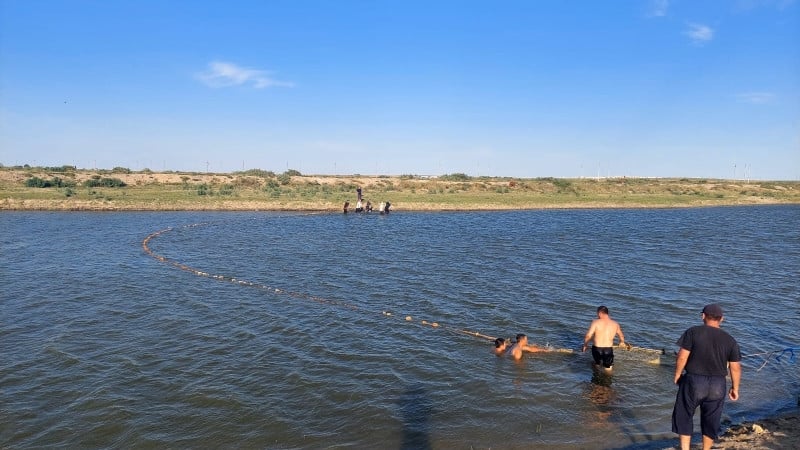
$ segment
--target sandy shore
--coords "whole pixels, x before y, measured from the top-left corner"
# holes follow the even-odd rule
[[[795,413],[789,415],[749,422],[731,427],[716,443],[714,448],[725,449],[800,449],[800,414]]]
[[[800,449],[800,410],[795,412],[729,426],[722,436],[715,441],[713,449],[727,450],[731,449],[744,450]],[[667,450],[680,449],[678,438],[676,434],[674,437],[664,438],[652,441],[622,447],[623,450]],[[702,449],[702,445],[699,431],[696,426],[692,439],[692,449]]]

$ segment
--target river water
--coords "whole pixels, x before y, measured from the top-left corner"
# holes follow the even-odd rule
[[[492,354],[490,340],[465,333],[508,337],[523,331],[534,344],[577,349],[599,303],[607,305],[633,345],[675,351],[674,341],[689,326],[700,324],[700,310],[705,303],[720,302],[727,312],[723,327],[739,341],[744,355],[797,347],[800,321],[800,206],[771,206],[649,210],[627,209],[441,213],[394,212],[390,215],[255,213],[165,213],[3,212],[0,218],[0,447],[7,448],[390,448],[645,448],[675,443],[669,424],[675,393],[672,361],[652,364],[634,355],[618,355],[613,377],[593,377],[587,353],[531,353],[518,362]],[[798,364],[787,354],[779,358],[746,357],[739,402],[727,402],[723,419],[733,423],[796,408],[800,386]],[[143,239],[161,230],[147,242],[152,255],[144,251]]]

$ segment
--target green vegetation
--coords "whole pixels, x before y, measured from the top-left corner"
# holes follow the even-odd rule
[[[461,173],[455,173],[453,174],[447,174],[440,177],[439,178],[440,180],[447,181],[468,181],[472,179],[471,177],[465,174]]]
[[[48,180],[33,176],[25,181],[25,187],[41,188],[58,187],[56,188],[69,187],[75,187],[76,183],[73,181],[66,181],[58,177],[53,177],[52,179]]]
[[[95,175],[91,179],[84,181],[84,186],[91,188],[94,187],[110,187],[114,188],[127,186],[122,180],[118,178],[114,178],[100,177],[99,175]]]
[[[246,171],[240,172],[235,173],[242,176],[250,176],[264,178],[273,178],[276,176],[274,172],[270,171],[266,171],[259,169],[251,169]]]
[[[309,176],[290,169],[280,175],[257,169],[227,174],[132,171],[122,168],[107,170],[78,170],[73,167],[0,167],[0,209],[197,210],[339,210],[344,201],[355,203],[356,188],[362,187],[365,199],[376,205],[382,201],[391,201],[396,210],[484,210],[558,208],[649,207],[670,207],[791,203],[800,204],[800,183],[783,181],[743,181],[696,179],[658,179],[624,178],[592,179],[473,177],[457,173],[439,177],[403,176]],[[113,171],[114,177],[106,176]]]

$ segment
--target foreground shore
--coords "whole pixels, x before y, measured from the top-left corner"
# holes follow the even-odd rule
[[[501,177],[471,177],[461,174],[426,177],[409,175],[397,176],[362,176],[304,175],[291,170],[281,174],[258,170],[230,173],[133,172],[123,168],[108,170],[87,170],[64,167],[0,167],[0,210],[175,211],[310,211],[341,212],[345,201],[349,202],[351,210],[355,207],[357,188],[362,190],[365,201],[369,200],[375,208],[382,202],[391,202],[393,211],[474,211],[573,208],[654,208],[786,204],[800,204],[800,181],[771,181],[652,178],[592,178],[570,179],[547,178],[525,179]]]
[[[715,444],[714,448],[725,449],[800,449],[800,414],[795,413],[788,415],[749,422],[731,427]]]
[[[714,443],[711,448],[721,450],[757,450],[796,449],[800,448],[800,411],[743,423],[730,426]],[[622,447],[625,450],[671,450],[680,448],[678,436],[674,436],[645,443]],[[699,431],[696,426],[692,438],[692,449],[703,449]]]

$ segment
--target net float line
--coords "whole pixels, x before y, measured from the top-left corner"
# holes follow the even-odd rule
[[[330,299],[301,292],[284,289],[231,276],[206,272],[178,261],[156,253],[150,247],[150,243],[156,238],[175,230],[175,227],[169,227],[149,234],[142,240],[142,247],[145,254],[160,262],[197,276],[257,289],[263,290],[275,295],[282,295],[297,299],[343,308],[371,315],[378,313],[345,301]],[[496,337],[479,332],[442,324],[436,321],[428,320],[416,320],[410,315],[396,314],[390,311],[381,311],[380,313],[383,317],[417,325],[428,328],[437,329],[448,331],[461,335],[465,335],[487,340],[494,341]],[[192,228],[210,225],[208,221],[186,225],[178,228]]]
[[[158,261],[194,275],[220,281],[263,290],[275,295],[283,295],[297,299],[311,301],[320,304],[324,304],[372,315],[376,312],[345,301],[330,299],[301,292],[288,290],[268,285],[230,276],[206,272],[156,253],[150,248],[149,244],[153,239],[175,230],[174,226],[151,233],[142,240],[142,246],[145,253]],[[443,330],[462,336],[469,336],[492,342],[498,338],[481,332],[444,324],[430,320],[415,320],[409,315],[399,315],[389,311],[381,311],[380,313],[383,317],[414,324],[424,327]],[[650,355],[651,359],[656,363],[666,354],[665,350],[630,346],[615,346],[615,349]],[[581,352],[578,350],[567,348],[557,348],[548,344],[543,347],[551,352],[576,354]],[[180,228],[190,228],[206,226],[211,222],[202,222],[183,226]]]

